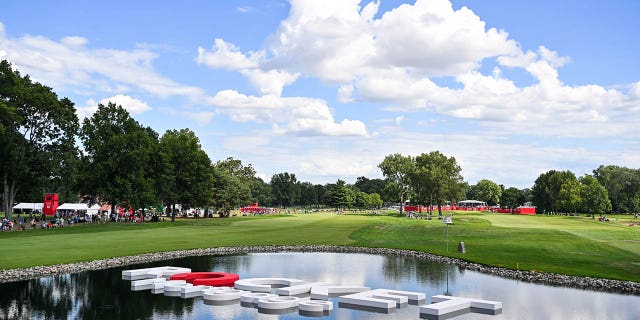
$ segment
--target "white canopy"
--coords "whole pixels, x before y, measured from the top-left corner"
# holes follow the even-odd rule
[[[42,211],[43,205],[45,204],[41,203],[20,203],[13,207],[14,210],[34,210]]]
[[[90,207],[87,204],[83,203],[66,203],[61,205],[56,209],[59,210],[71,210],[82,211],[86,211],[87,214],[92,215],[97,214],[101,206],[97,204],[95,204]]]

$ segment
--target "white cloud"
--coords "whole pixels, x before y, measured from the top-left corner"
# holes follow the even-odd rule
[[[106,105],[110,102],[114,103],[121,106],[131,114],[133,115],[137,115],[152,109],[147,103],[129,96],[120,94],[111,97],[102,99],[98,102],[93,99],[89,99],[85,102],[84,106],[76,106],[76,111],[80,120],[90,116],[98,110],[98,104]]]
[[[363,136],[367,134],[365,126],[361,121],[345,119],[338,123],[334,119],[325,101],[318,99],[299,97],[281,97],[273,95],[255,96],[248,96],[233,90],[222,90],[209,100],[211,104],[220,108],[221,112],[227,113],[235,121],[243,122],[250,121],[269,123],[273,124],[275,133],[291,133],[302,136],[326,135],[331,136]]]
[[[293,74],[285,71],[271,70],[265,72],[259,69],[251,69],[249,70],[243,70],[242,74],[246,76],[259,93],[263,95],[270,95],[281,96],[284,87],[294,82],[299,77],[299,73]]]
[[[486,30],[484,22],[470,10],[465,7],[454,11],[451,4],[448,0],[418,0],[414,5],[404,4],[384,14],[374,25],[374,30],[376,38],[375,45],[379,67],[399,67],[412,69],[428,76],[456,75],[464,73],[477,67],[480,61],[485,58],[512,53],[518,51],[516,42],[509,39],[507,33],[493,28]]]
[[[31,75],[33,79],[54,87],[58,90],[69,90],[82,95],[91,95],[107,93],[113,94],[135,90],[141,90],[162,97],[177,95],[183,95],[195,100],[201,99],[204,95],[203,91],[196,87],[183,85],[160,75],[153,69],[152,62],[156,56],[153,52],[142,49],[125,50],[103,49],[95,49],[88,46],[88,40],[82,37],[73,36],[63,38],[59,41],[40,36],[24,36],[20,38],[9,38],[4,31],[4,25],[0,24],[0,46],[3,50],[5,59],[11,61],[15,68],[19,69],[22,73]]]
[[[131,97],[129,96],[119,94],[114,96],[100,100],[100,104],[106,105],[110,102],[115,104],[121,106],[131,114],[134,115],[140,114],[147,111],[151,110],[151,107],[148,106],[147,103]]]
[[[214,42],[211,52],[201,47],[198,48],[198,53],[197,62],[215,68],[220,68],[234,70],[250,69],[257,68],[259,64],[257,60],[261,57],[262,53],[252,53],[248,56],[242,53],[238,47],[221,39],[217,38]]]
[[[534,51],[523,51],[518,43],[504,31],[486,27],[485,22],[466,6],[455,11],[448,0],[419,0],[412,4],[403,4],[375,18],[379,10],[377,2],[341,0],[319,2],[291,0],[291,12],[269,39],[259,60],[254,58],[254,53],[243,54],[233,45],[215,44],[221,55],[230,55],[226,67],[240,68],[260,94],[281,95],[283,87],[293,83],[298,76],[315,77],[327,82],[337,84],[337,100],[344,103],[358,101],[392,104],[392,110],[409,111],[426,111],[466,119],[476,119],[480,125],[494,127],[498,123],[509,130],[526,127],[531,135],[551,135],[569,133],[573,136],[592,137],[620,133],[638,135],[631,123],[640,121],[638,112],[629,118],[629,111],[640,109],[640,85],[633,85],[628,93],[595,85],[570,86],[562,82],[558,69],[571,60],[542,45]],[[497,67],[488,75],[479,73],[479,64],[488,59],[494,59],[501,67],[523,69],[537,82],[527,86],[518,86]],[[433,76],[452,76],[461,86],[456,88],[435,84]],[[211,62],[210,66],[225,67]],[[279,75],[287,75],[284,81]],[[235,117],[246,119],[253,116]]]

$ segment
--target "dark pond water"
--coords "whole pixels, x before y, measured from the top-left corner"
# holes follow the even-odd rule
[[[184,299],[152,294],[148,291],[131,292],[129,281],[121,280],[121,270],[158,266],[173,266],[188,267],[195,271],[216,271],[236,273],[242,278],[261,277],[278,277],[295,278],[312,282],[322,281],[339,285],[361,285],[377,289],[393,289],[425,293],[429,303],[431,296],[442,294],[499,301],[503,302],[503,313],[498,315],[468,313],[452,319],[640,319],[640,297],[537,285],[499,278],[471,271],[460,271],[457,267],[402,257],[393,257],[363,254],[311,253],[290,253],[251,254],[240,256],[219,256],[193,257],[105,270],[84,272],[5,284],[0,284],[0,319],[286,319],[313,318],[300,316],[297,311],[282,315],[260,314],[257,309],[243,307],[239,304],[220,306],[207,305],[201,298]],[[419,306],[410,305],[390,314],[384,314],[339,307],[335,297],[333,313],[318,319],[419,319]]]

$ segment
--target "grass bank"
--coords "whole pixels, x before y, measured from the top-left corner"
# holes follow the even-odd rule
[[[257,245],[343,245],[410,249],[455,257],[474,262],[514,269],[533,270],[580,276],[588,276],[640,282],[640,226],[629,226],[632,219],[622,216],[613,218],[607,223],[583,217],[539,216],[521,216],[469,213],[454,214],[454,224],[449,227],[449,253],[446,249],[446,226],[439,220],[420,220],[386,216],[313,214],[278,216],[216,218],[140,224],[117,224],[85,225],[58,229],[0,233],[0,246],[3,250],[0,259],[0,269],[46,265],[84,261],[144,253],[208,247]],[[457,243],[465,241],[467,254],[456,253]]]

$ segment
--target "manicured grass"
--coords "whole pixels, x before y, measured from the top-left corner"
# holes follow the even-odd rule
[[[84,225],[52,230],[40,230],[21,232],[5,232],[0,234],[0,245],[3,249],[0,260],[0,269],[65,263],[152,252],[206,247],[260,245],[309,245],[318,244],[402,248],[417,250],[456,257],[475,262],[509,268],[627,280],[640,282],[640,226],[629,226],[629,217],[615,217],[608,223],[581,217],[543,216],[520,216],[474,213],[455,213],[453,225],[449,226],[449,250],[447,254],[445,236],[446,226],[439,220],[418,220],[391,216],[308,214],[297,215],[178,220],[174,223],[168,222],[137,224],[118,224]],[[466,254],[456,253],[457,244],[464,240],[467,250]]]

